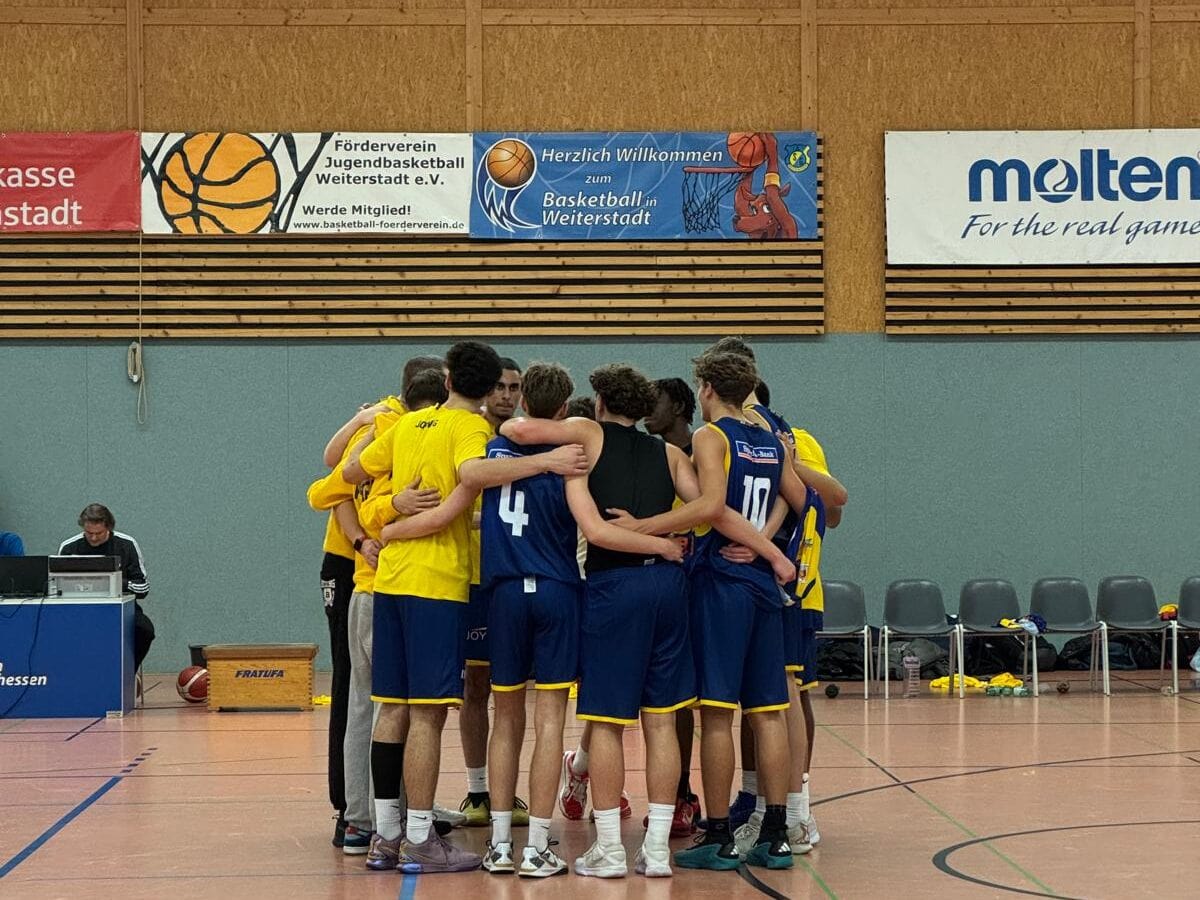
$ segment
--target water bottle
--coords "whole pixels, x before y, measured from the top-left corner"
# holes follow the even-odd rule
[[[907,650],[903,657],[902,662],[905,674],[905,697],[916,697],[920,695],[920,661],[918,657]]]

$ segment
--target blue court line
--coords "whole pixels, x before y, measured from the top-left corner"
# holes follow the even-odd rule
[[[114,776],[84,800],[47,829],[26,847],[6,862],[0,869],[0,879],[6,876],[39,849],[56,834],[114,787],[122,780],[122,776]]]
[[[409,874],[404,874],[402,880],[399,896],[399,900],[412,900],[415,894],[417,883],[417,876]]]

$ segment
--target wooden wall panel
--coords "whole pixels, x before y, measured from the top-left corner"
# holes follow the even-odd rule
[[[126,127],[126,41],[124,27],[110,26],[2,24],[0,28],[0,59],[4,68],[3,88],[0,92],[0,131],[112,130]]]
[[[1200,59],[1200,21],[1190,23],[1152,24],[1151,29],[1151,47],[1150,112],[1153,122],[1160,127],[1196,127],[1200,120]]]
[[[639,0],[540,0],[484,0],[484,7],[490,9],[530,10],[535,9],[547,10],[551,9],[562,10],[588,9],[657,11],[666,10],[730,10],[769,11],[795,9],[799,7],[801,0]]]
[[[1059,15],[1071,15],[1073,10],[1117,8],[1130,8],[1134,0],[818,0],[819,8],[833,10],[902,10],[925,9],[957,10],[965,8],[984,8],[1018,10],[1037,9],[1062,11]]]
[[[1128,126],[1132,112],[1131,53],[1114,53],[1112,47],[1131,47],[1131,26],[1119,25],[916,27],[821,27],[818,32],[820,61],[820,122],[826,145],[825,195],[828,284],[827,311],[829,331],[875,331],[883,329],[884,214],[883,131],[908,129],[1099,128]]]
[[[146,26],[144,55],[146,72],[145,125],[146,130],[269,130],[466,131],[464,57],[465,30],[460,27],[371,28],[363,27],[202,27]]]
[[[144,0],[145,5],[152,9],[198,10],[202,9],[221,10],[343,10],[367,9],[376,10],[405,11],[428,9],[462,9],[463,0],[373,0]]]
[[[484,30],[484,123],[487,130],[748,130],[766,123],[781,129],[796,126],[799,116],[799,27],[574,27],[568,26],[496,27]]]

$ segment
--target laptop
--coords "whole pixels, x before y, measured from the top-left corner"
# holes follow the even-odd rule
[[[45,598],[48,593],[49,570],[47,556],[6,557],[0,557],[0,598]]]

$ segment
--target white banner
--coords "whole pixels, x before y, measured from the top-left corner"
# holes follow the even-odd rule
[[[471,192],[472,139],[471,134],[333,133],[207,133],[143,133],[142,138],[142,222],[145,233],[209,234],[381,232],[388,233],[467,233]]]
[[[1137,131],[962,132],[890,132],[885,135],[887,246],[888,264],[944,264],[981,265],[1132,263],[1200,263],[1200,130],[1141,130]]]

